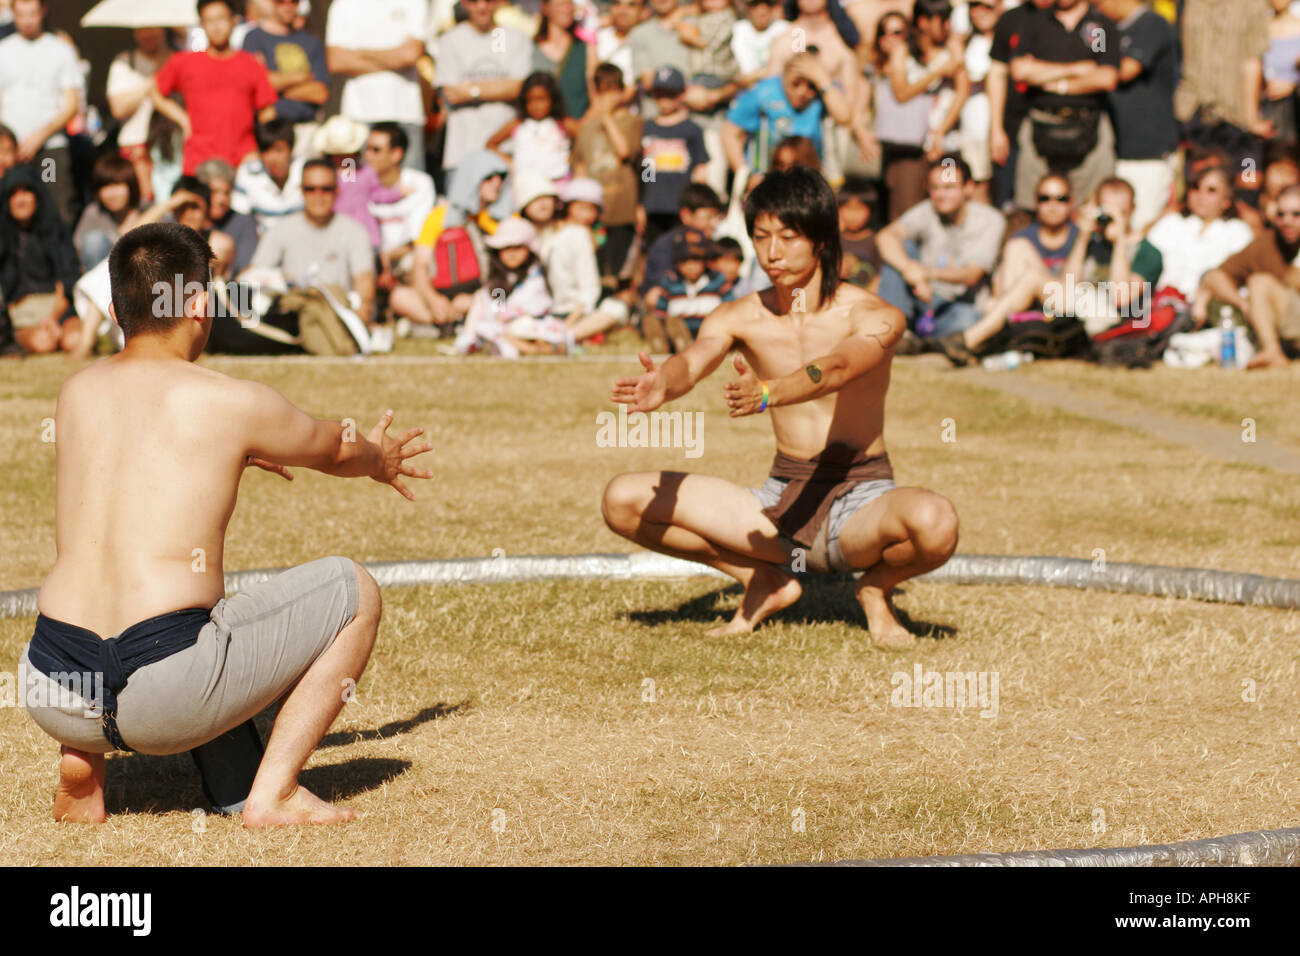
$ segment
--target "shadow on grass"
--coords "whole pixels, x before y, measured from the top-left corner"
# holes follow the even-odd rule
[[[804,593],[795,604],[772,617],[769,621],[796,624],[845,623],[866,629],[865,616],[853,593],[851,580],[847,576],[821,577],[806,576],[801,581]],[[733,583],[680,603],[677,607],[623,612],[622,617],[649,627],[677,623],[721,624],[732,616],[731,606],[723,606],[723,596],[739,598],[742,593],[740,586]],[[956,636],[956,628],[949,625],[917,620],[902,608],[895,606],[900,623],[915,636],[940,640]],[[906,589],[897,588],[894,596],[906,595]]]
[[[444,717],[463,712],[469,708],[471,701],[468,699],[452,704],[442,702],[426,707],[412,717],[404,720],[394,721],[375,729],[339,731],[327,734],[320,743],[319,747],[331,747],[366,741],[384,739],[404,733],[408,733],[424,723]]]
[[[411,761],[391,758],[356,758],[338,764],[314,767],[302,771],[299,777],[300,783],[312,792],[331,802],[346,800],[366,791],[375,789],[395,779],[411,767]]]

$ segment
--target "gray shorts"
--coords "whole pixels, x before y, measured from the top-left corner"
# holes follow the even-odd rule
[[[337,635],[355,616],[358,604],[356,565],[346,557],[328,557],[296,567],[217,602],[193,646],[135,671],[118,697],[117,725],[123,739],[138,753],[171,754],[189,751],[238,726],[278,701],[330,646]],[[26,646],[20,658],[20,673],[26,673],[24,696],[29,714],[42,729],[63,744],[90,753],[112,752],[92,703],[65,691],[54,681],[31,666]]]
[[[806,549],[785,534],[780,535],[782,545],[789,554],[796,549],[804,551],[806,569],[822,573],[855,571],[845,560],[839,544],[839,538],[843,528],[851,516],[871,502],[897,487],[893,479],[879,479],[858,483],[838,497],[832,504],[826,522],[819,531],[812,547]],[[785,479],[769,477],[760,488],[750,489],[764,508],[775,507],[788,483]]]

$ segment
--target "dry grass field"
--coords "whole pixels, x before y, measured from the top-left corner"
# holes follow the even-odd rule
[[[105,826],[58,826],[49,819],[57,749],[17,707],[0,707],[0,859],[9,864],[741,864],[1169,842],[1297,823],[1300,615],[1288,611],[1038,588],[909,584],[897,602],[926,636],[907,652],[874,649],[844,581],[813,581],[798,604],[746,639],[709,639],[702,632],[738,604],[739,590],[713,578],[662,582],[546,583],[387,590],[379,645],[357,693],[303,774],[309,788],[361,810],[360,822],[321,830],[244,831],[236,821],[192,814],[203,802],[189,757],[111,756]],[[703,450],[598,448],[596,414],[608,408],[608,383],[636,362],[607,352],[579,362],[444,361],[408,341],[394,358],[361,363],[210,359],[212,368],[269,382],[312,413],[370,423],[386,406],[397,409],[397,425],[424,424],[437,448],[413,504],[371,482],[300,473],[293,484],[250,471],[228,537],[226,570],[283,566],[338,552],[363,560],[629,550],[602,525],[598,504],[603,484],[618,471],[666,468],[710,472],[753,487],[765,476],[774,444],[764,418],[728,419],[720,373],[675,407],[704,413]],[[1000,392],[978,374],[952,373],[926,357],[897,362],[885,434],[901,483],[925,485],[951,497],[962,520],[960,552],[1049,555],[1216,568],[1300,578],[1300,489],[1296,477]],[[1300,453],[1300,368],[1277,374],[1106,371],[1072,363],[1041,363],[1010,375],[1220,428],[1253,418],[1262,437]],[[0,589],[37,586],[53,560],[53,446],[40,438],[68,364],[54,359],[6,365],[0,385],[0,439],[11,452],[0,466]],[[997,695],[966,706],[905,706],[899,689],[918,669],[981,674]],[[13,672],[33,620],[0,620],[0,669]]]

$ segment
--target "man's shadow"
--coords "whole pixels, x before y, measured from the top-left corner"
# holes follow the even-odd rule
[[[866,616],[853,594],[853,580],[847,575],[800,575],[799,580],[804,592],[798,601],[768,620],[802,624],[829,623],[849,623],[867,630]],[[731,584],[683,602],[676,607],[624,612],[623,617],[648,626],[678,623],[719,624],[730,618],[732,611],[722,606],[722,597],[742,594],[739,584]],[[904,609],[895,605],[895,610],[900,623],[914,636],[939,640],[954,637],[957,632],[954,626],[915,619]],[[894,597],[907,593],[903,587],[894,590]]]
[[[200,776],[192,758],[186,753],[163,756],[128,753],[111,758],[105,797],[109,814],[138,813],[159,813],[180,810],[209,809],[200,787]],[[301,783],[314,793],[329,801],[346,800],[360,793],[376,789],[397,778],[411,766],[410,761],[390,758],[357,757],[341,763],[305,769],[300,776]],[[424,723],[465,710],[471,703],[466,700],[456,704],[438,703],[424,708],[412,717],[366,730],[337,731],[326,735],[318,747],[335,747],[361,741],[384,739],[412,731]],[[274,708],[254,718],[262,740],[268,740],[274,719]]]

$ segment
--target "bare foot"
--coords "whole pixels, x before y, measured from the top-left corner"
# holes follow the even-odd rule
[[[350,808],[333,805],[321,799],[299,784],[288,797],[283,799],[262,801],[251,794],[242,812],[243,826],[250,828],[279,825],[328,824],[344,822],[356,819],[358,814]]]
[[[1282,352],[1260,351],[1248,362],[1247,369],[1271,368],[1283,368],[1289,366],[1290,362]]]
[[[104,803],[103,785],[105,777],[105,758],[103,754],[89,754],[64,746],[61,751],[60,778],[54,801],[54,819],[61,822],[104,822],[107,816]]]
[[[726,636],[752,632],[758,624],[773,614],[795,603],[801,595],[803,589],[793,575],[777,567],[757,569],[747,585],[741,607],[729,623],[706,631],[707,636]]]
[[[915,637],[898,620],[887,594],[879,588],[859,583],[855,590],[855,594],[867,617],[869,632],[874,643],[881,647],[900,648],[915,645]]]

